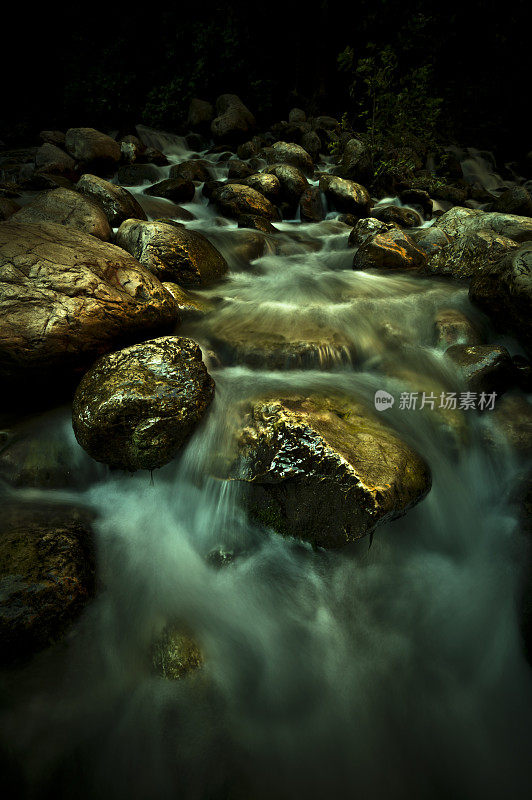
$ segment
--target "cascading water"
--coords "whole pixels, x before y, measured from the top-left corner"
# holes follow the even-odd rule
[[[238,484],[218,479],[212,463],[227,450],[236,404],[261,392],[341,390],[371,404],[378,388],[400,396],[406,377],[422,390],[456,386],[457,377],[431,342],[433,319],[437,309],[455,307],[475,316],[463,287],[413,276],[351,272],[345,225],[330,219],[314,225],[280,223],[279,243],[245,270],[233,252],[235,237],[246,235],[231,222],[220,225],[197,191],[190,226],[202,230],[225,255],[232,269],[226,281],[202,293],[217,312],[179,328],[201,344],[216,382],[216,397],[207,419],[175,462],[152,474],[121,475],[95,465],[74,442],[68,408],[43,421],[56,440],[65,441],[80,489],[61,492],[29,492],[28,499],[88,504],[95,512],[100,590],[69,638],[4,679],[9,708],[4,721],[14,755],[24,763],[34,797],[124,798],[370,798],[521,798],[526,796],[532,686],[518,630],[518,601],[525,546],[507,498],[520,466],[512,452],[487,447],[484,431],[491,424],[489,416],[465,411],[454,435],[431,410],[387,409],[386,421],[430,463],[434,484],[427,498],[400,520],[379,527],[371,547],[367,538],[339,552],[321,552],[252,523],[241,505]],[[170,620],[184,620],[201,647],[206,662],[198,677],[172,682],[152,674],[148,654],[154,637]],[[308,350],[283,364],[259,363],[253,345],[273,338],[289,343],[312,342]],[[150,216],[171,216],[171,204],[135,190]],[[206,556],[217,548],[235,554],[230,564],[216,569]],[[173,142],[169,155],[174,163],[188,156]]]

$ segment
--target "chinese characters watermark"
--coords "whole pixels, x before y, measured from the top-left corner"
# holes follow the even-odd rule
[[[490,411],[494,409],[497,393],[476,392],[466,391],[461,393],[455,392],[442,392],[438,394],[431,392],[401,392],[398,404],[398,410],[421,410],[425,408],[432,410],[438,409],[447,410],[467,410]],[[376,410],[383,411],[393,407],[396,399],[393,395],[384,390],[377,390],[375,394],[374,402]]]

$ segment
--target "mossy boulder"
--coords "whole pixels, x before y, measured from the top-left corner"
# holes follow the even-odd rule
[[[227,272],[227,263],[217,249],[200,233],[177,225],[154,221],[148,222],[130,219],[123,222],[117,233],[116,242],[161,280],[172,281],[184,286],[197,286],[206,285],[220,279]]]
[[[214,382],[203,363],[201,351],[196,343],[187,338],[166,336],[126,348],[102,357],[91,368],[82,379],[76,391],[73,406],[73,428],[78,442],[91,457],[112,467],[132,471],[140,469],[155,469],[169,462],[188,438],[203,417],[214,395]]]
[[[194,640],[183,627],[175,624],[165,626],[161,634],[154,641],[151,648],[151,659],[153,670],[158,676],[171,680],[180,680],[202,669],[204,662],[203,654]]]
[[[232,477],[244,483],[248,489],[247,500],[254,515],[280,533],[292,535],[319,547],[338,548],[373,531],[377,525],[402,515],[426,495],[431,485],[430,472],[424,460],[373,414],[351,399],[284,395],[259,399],[247,411],[238,442],[239,453],[232,469]]]

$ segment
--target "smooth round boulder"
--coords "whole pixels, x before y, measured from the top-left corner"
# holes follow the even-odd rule
[[[70,377],[81,370],[98,355],[124,343],[171,330],[178,317],[176,304],[155,276],[123,250],[74,229],[52,223],[24,224],[9,221],[0,223],[0,312],[3,320],[0,341],[0,377],[13,385],[19,383],[34,389],[44,383],[52,389],[58,377]]]
[[[76,185],[76,190],[85,196],[95,201],[103,210],[111,227],[118,227],[125,219],[134,218],[146,221],[146,215],[141,206],[131,193],[122,187],[111,183],[97,176],[86,173],[81,178]]]
[[[254,173],[241,182],[242,183],[256,190],[274,204],[275,204],[279,201],[281,193],[281,184],[279,180],[275,175],[266,173]]]
[[[348,179],[356,181],[368,181],[373,175],[373,171],[371,165],[371,156],[367,146],[360,140],[353,138],[347,142],[343,152],[340,164],[341,175]]]
[[[127,186],[140,186],[146,184],[152,184],[158,181],[160,173],[157,167],[152,164],[139,164],[135,163],[124,165],[119,168],[117,177],[120,185]]]
[[[281,189],[281,197],[291,208],[296,208],[301,196],[309,184],[305,176],[298,168],[288,164],[276,164],[266,169],[266,173],[276,177],[280,183]]]
[[[112,467],[130,471],[158,468],[171,461],[201,420],[214,396],[214,383],[205,366],[199,346],[191,340],[183,337],[165,336],[123,349],[100,358],[83,377],[75,393],[72,419],[76,439],[91,457]]]
[[[229,217],[238,219],[241,215],[246,214],[263,217],[268,220],[276,220],[279,216],[276,208],[268,199],[257,190],[243,184],[234,184],[224,184],[214,189],[211,199],[219,209],[221,213]]]
[[[31,223],[50,222],[57,223],[84,232],[104,241],[109,241],[112,232],[106,215],[100,205],[92,199],[72,190],[60,187],[40,194],[32,201],[23,207],[11,217],[11,221],[19,223]]]
[[[297,144],[281,141],[277,141],[271,147],[263,149],[263,155],[268,164],[287,164],[295,167],[308,176],[312,176],[314,169],[314,165],[311,157],[307,151],[301,146]]]
[[[126,220],[120,227],[116,236],[116,243],[130,253],[142,264],[161,280],[176,282],[181,285],[190,287],[206,285],[220,279],[227,272],[227,263],[217,249],[199,232],[187,229],[179,225],[155,221]]]
[[[366,188],[355,182],[332,175],[327,174],[321,176],[319,182],[320,190],[324,192],[328,202],[336,209],[343,212],[352,214],[359,217],[369,216],[371,202],[371,198]]]

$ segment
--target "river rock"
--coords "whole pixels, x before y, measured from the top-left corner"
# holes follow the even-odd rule
[[[528,354],[532,355],[532,242],[528,242],[511,251],[499,262],[473,276],[469,290],[469,298],[488,315],[499,330],[514,335],[527,350]]]
[[[431,219],[433,212],[433,202],[428,192],[421,189],[409,188],[400,192],[399,199],[405,205],[413,207],[419,210],[426,219]]]
[[[249,486],[249,501],[252,514],[276,531],[303,539],[318,547],[338,548],[373,531],[377,525],[399,516],[422,499],[431,487],[430,471],[424,461],[389,428],[359,404],[347,399],[280,395],[257,400],[248,412],[239,440],[239,456],[232,470],[233,477]]]
[[[0,633],[2,641],[1,660],[4,665],[29,656],[46,647],[61,637],[77,618],[95,591],[95,558],[90,515],[83,510],[55,505],[39,506],[28,503],[19,506],[13,502],[3,502],[0,524]]]
[[[120,145],[108,135],[89,127],[69,128],[66,134],[65,143],[66,150],[76,161],[81,163],[83,168],[91,168],[93,172],[107,171],[119,162],[121,155]]]
[[[513,375],[513,366],[509,353],[505,347],[498,345],[478,345],[456,344],[446,349],[446,356],[452,360],[458,369],[471,391],[502,394],[508,387]]]
[[[309,130],[304,133],[301,138],[301,146],[310,156],[313,161],[316,161],[322,148],[322,143],[318,134],[314,130]]]
[[[451,308],[443,309],[439,310],[435,316],[434,329],[435,346],[439,347],[445,350],[452,345],[476,345],[480,344],[480,336],[476,327],[466,315],[457,309]]]
[[[266,173],[275,176],[279,181],[281,188],[281,196],[285,203],[287,203],[290,209],[296,209],[301,196],[309,184],[303,173],[297,168],[288,164],[276,164],[266,169]]]
[[[458,235],[480,231],[490,231],[518,242],[532,241],[532,218],[496,212],[487,212],[476,209],[471,209],[460,207],[454,207],[438,218],[438,227],[452,238]]]
[[[202,668],[204,664],[204,657],[195,640],[178,625],[167,625],[157,639],[153,642],[151,650],[151,659],[154,672],[164,678],[171,680],[180,680]]]
[[[195,192],[195,186],[192,181],[181,178],[170,178],[159,182],[145,190],[145,193],[151,196],[162,197],[176,203],[186,203],[193,200]]]
[[[422,228],[418,231],[414,231],[409,234],[412,237],[416,244],[425,254],[429,258],[440,250],[448,245],[451,240],[449,236],[443,232],[440,228],[433,225],[427,228]]]
[[[340,163],[341,176],[354,181],[369,181],[373,176],[373,172],[371,164],[371,157],[368,149],[366,145],[355,137],[348,140],[345,146]]]
[[[523,395],[507,394],[496,402],[494,411],[490,416],[490,421],[494,424],[486,430],[486,439],[491,444],[506,444],[519,453],[529,457],[532,453],[532,406]]]
[[[136,135],[126,135],[119,141],[121,156],[121,160],[128,164],[133,164],[143,157],[146,151],[146,147]]]
[[[369,216],[369,212],[371,203],[371,198],[367,189],[359,184],[349,180],[332,175],[327,174],[320,177],[319,186],[321,191],[323,191],[330,205],[337,210],[359,217]]]
[[[228,161],[228,179],[238,181],[238,179],[244,180],[255,172],[252,167],[247,163],[238,159],[232,159]]]
[[[86,173],[81,177],[76,186],[77,191],[95,201],[103,210],[111,227],[117,227],[126,219],[132,218],[146,221],[146,215],[141,206],[131,193],[125,189],[97,176]]]
[[[255,119],[253,115],[237,95],[225,94],[217,98],[216,106],[217,117],[211,122],[211,132],[215,141],[224,142],[242,142],[249,138],[249,133],[255,126]]]
[[[175,283],[171,282],[163,282],[164,287],[172,296],[177,306],[177,308],[181,319],[202,317],[209,313],[214,307],[213,303],[205,298],[187,290]]]
[[[356,221],[352,228],[348,238],[348,247],[359,247],[372,239],[377,234],[383,234],[398,227],[394,224],[388,224],[372,217],[366,217]]]
[[[33,391],[37,382],[45,382],[51,389],[57,376],[68,376],[81,369],[97,355],[125,342],[167,330],[175,324],[177,313],[175,304],[158,280],[144,267],[123,250],[74,229],[52,223],[20,224],[10,221],[0,223],[0,307],[3,318],[3,331],[0,343],[0,376],[6,380],[28,382]]]
[[[140,186],[144,184],[152,184],[156,182],[160,176],[157,167],[151,164],[135,164],[124,165],[119,168],[117,177],[120,185],[127,186]]]
[[[301,146],[297,144],[282,141],[278,141],[268,148],[264,148],[263,155],[268,164],[287,164],[297,168],[304,174],[311,177],[315,169],[312,159],[307,151]]]
[[[210,129],[210,125],[214,115],[214,110],[212,105],[210,102],[197,98],[193,98],[190,102],[188,111],[187,124],[190,129],[200,131],[204,133],[208,132]]]
[[[279,180],[275,175],[267,173],[255,173],[247,177],[243,182],[243,184],[253,188],[275,205],[279,201],[281,194],[281,184]]]
[[[243,214],[259,216],[269,220],[273,220],[278,219],[279,215],[277,210],[273,204],[265,197],[256,190],[248,186],[241,184],[224,184],[213,191],[211,199],[223,214],[236,219]]]
[[[266,218],[255,215],[241,215],[238,219],[238,228],[247,228],[257,230],[269,234],[276,234],[278,231]]]
[[[11,222],[28,223],[53,222],[91,235],[104,241],[108,241],[111,236],[111,229],[105,213],[99,205],[91,199],[69,189],[63,188],[58,188],[51,191],[41,193],[32,201],[23,207],[11,217]]]
[[[515,186],[508,189],[500,195],[496,201],[492,205],[492,210],[501,213],[528,217],[532,217],[532,196],[525,186]]]
[[[506,254],[519,247],[515,241],[490,230],[478,230],[458,235],[446,246],[437,250],[428,258],[425,267],[427,273],[439,276],[446,276],[465,281],[499,263]]]
[[[13,216],[16,212],[20,210],[21,206],[17,202],[12,199],[5,197],[0,196],[0,221],[4,221],[8,219]]]
[[[55,173],[63,174],[71,178],[75,175],[75,163],[73,159],[59,147],[49,143],[44,143],[37,151],[35,161],[37,169],[42,172],[54,174]]]
[[[57,130],[44,130],[39,132],[39,138],[45,143],[49,143],[61,148],[65,146],[66,137],[64,132]]]
[[[198,182],[202,183],[211,179],[212,175],[211,166],[209,162],[203,159],[192,159],[172,166],[170,170],[169,177],[175,179],[180,178],[187,181]]]
[[[227,270],[227,263],[215,247],[201,233],[176,225],[153,221],[146,222],[130,219],[121,224],[116,236],[116,242],[161,280],[174,281],[183,286],[196,286],[205,285],[221,278]]]
[[[74,432],[79,443],[91,457],[112,467],[131,471],[158,468],[169,462],[183,445],[204,415],[214,395],[214,383],[203,362],[200,348],[192,340],[181,337],[165,336],[138,344],[101,357],[83,377],[75,393],[73,407],[73,422]]]
[[[308,186],[301,196],[299,205],[301,222],[321,222],[325,217],[325,210],[323,206],[322,198],[320,189],[316,186]]]
[[[374,269],[397,269],[404,270],[419,269],[423,267],[426,261],[426,256],[416,245],[414,241],[402,230],[394,227],[384,232],[375,234],[356,249],[353,259],[353,269],[357,270]]]
[[[422,222],[420,215],[414,209],[393,205],[377,206],[371,210],[372,217],[387,223],[394,223],[402,228],[411,228],[420,226]]]

